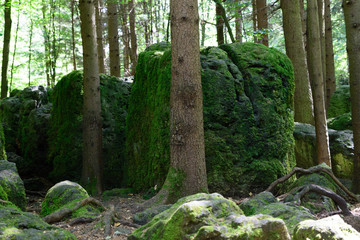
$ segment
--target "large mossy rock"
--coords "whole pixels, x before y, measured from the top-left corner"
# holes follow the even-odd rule
[[[353,134],[351,130],[337,131],[332,129],[328,129],[330,148],[331,157],[332,165],[332,170],[335,175],[339,178],[346,179],[352,179],[353,159],[353,152],[354,148],[353,139]],[[315,127],[309,124],[295,123],[294,135],[295,139],[295,153],[297,166],[303,168],[309,168],[318,165],[316,151],[316,142]]]
[[[248,217],[244,216],[240,208],[233,202],[224,198],[219,194],[208,194],[200,193],[180,199],[172,207],[157,215],[147,224],[136,230],[132,234],[128,239],[132,240],[149,239],[166,240],[189,239],[205,240],[206,239],[263,239],[284,240],[291,239],[283,221],[279,219],[275,219],[269,216],[259,215]]]
[[[338,215],[329,217],[318,220],[307,220],[302,222],[297,225],[294,231],[293,238],[295,240],[313,239],[330,240],[341,240],[360,239],[360,233],[356,231],[353,227],[344,222],[344,220]]]
[[[81,175],[82,157],[82,116],[83,98],[82,85],[83,75],[81,71],[74,71],[61,79],[54,88],[53,93],[53,107],[51,113],[51,123],[49,133],[50,136],[49,141],[50,148],[49,153],[49,161],[52,162],[54,167],[51,173],[51,178],[57,181],[67,179],[78,180]],[[110,77],[105,75],[100,75],[100,84],[102,111],[103,135],[103,151],[105,184],[109,187],[119,186],[122,174],[124,161],[124,155],[123,151],[125,143],[125,121],[128,97],[130,93],[130,85],[114,77]]]
[[[0,204],[0,239],[33,240],[37,240],[41,239],[48,240],[76,240],[76,238],[73,234],[62,229],[48,224],[42,220],[39,216],[27,212],[23,212],[16,208],[12,207],[5,207]]]
[[[84,199],[89,197],[89,196],[85,189],[80,185],[74,182],[66,181],[58,183],[49,189],[42,203],[40,215],[42,216],[46,216],[58,210],[65,208],[72,208],[80,201]],[[91,205],[86,205],[73,212],[71,217],[96,217],[102,210],[95,207]]]
[[[311,214],[308,210],[300,206],[295,205],[290,203],[286,203],[280,202],[269,192],[263,192],[256,195],[252,198],[248,200],[241,203],[240,207],[244,212],[246,216],[251,216],[261,214],[269,215],[273,217],[282,219],[285,223],[289,232],[292,233],[296,225],[302,221],[310,219],[314,220],[316,217]]]
[[[1,199],[10,201],[22,210],[25,210],[27,202],[26,197],[24,185],[17,171],[16,165],[14,163],[6,161],[7,160],[0,160],[0,186],[5,194],[6,194],[7,199],[3,199],[5,196],[2,192],[2,195]],[[1,188],[0,191],[1,193]]]
[[[32,87],[27,87],[23,90],[13,92],[10,97],[1,100],[0,107],[0,114],[6,141],[5,147],[6,151],[17,155],[22,156],[22,161],[17,162],[17,165],[19,172],[22,176],[35,175],[39,175],[46,176],[50,169],[50,165],[46,162],[48,147],[47,141],[48,137],[47,132],[49,124],[51,104],[49,101],[49,96],[48,89],[42,86],[30,86]]]
[[[244,44],[236,44],[224,45],[220,48],[210,47],[202,50],[201,54],[205,140],[207,171],[210,191],[214,191],[229,195],[246,195],[250,192],[260,191],[277,178],[287,173],[295,164],[293,149],[293,96],[294,86],[292,65],[289,59],[284,55],[276,50],[261,45],[248,43]],[[126,144],[128,172],[126,179],[136,190],[146,190],[156,185],[161,186],[167,174],[169,165],[169,99],[171,72],[171,58],[170,45],[162,44],[150,46],[145,52],[139,55],[138,65],[130,99],[127,121],[127,140]]]
[[[350,86],[348,85],[340,85],[333,94],[330,100],[330,104],[327,112],[328,118],[331,118],[339,116],[343,114],[351,112]]]

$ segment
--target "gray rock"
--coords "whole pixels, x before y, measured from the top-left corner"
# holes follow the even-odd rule
[[[140,225],[144,225],[150,221],[154,216],[166,210],[172,206],[173,205],[158,205],[160,206],[155,206],[146,210],[135,214],[133,218],[133,222]]]
[[[295,240],[313,239],[332,240],[353,240],[360,239],[360,233],[358,232],[352,227],[343,221],[343,219],[338,215],[333,216],[318,220],[307,220],[302,222],[297,225],[294,231],[293,238]]]

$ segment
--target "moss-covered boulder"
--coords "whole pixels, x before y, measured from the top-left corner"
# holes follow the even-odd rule
[[[356,231],[353,227],[344,222],[344,220],[338,215],[329,217],[318,220],[307,220],[302,222],[297,225],[294,231],[293,238],[295,240],[314,239],[331,240],[335,240],[360,239],[360,233]]]
[[[327,113],[328,117],[331,118],[339,116],[343,114],[351,112],[350,86],[348,85],[340,85],[339,87],[338,85],[336,90],[333,94],[330,100],[330,104]]]
[[[328,127],[335,130],[352,130],[352,119],[351,114],[352,113],[348,112],[331,119],[328,122]]]
[[[83,75],[81,71],[74,71],[61,79],[53,89],[52,98],[53,104],[49,134],[49,141],[50,147],[48,159],[54,166],[51,176],[56,181],[65,179],[78,180],[81,175],[82,157],[82,118],[83,96],[82,85]],[[104,75],[100,75],[101,87],[100,85],[101,94],[103,133],[103,155],[105,171],[105,184],[108,186],[119,186],[122,174],[124,161],[123,145],[125,144],[125,135],[124,135],[127,101],[130,91],[130,87],[129,83],[124,82],[115,77],[111,77]]]
[[[5,193],[6,193],[7,199],[7,200],[11,202],[21,209],[21,210],[25,210],[27,202],[26,197],[24,185],[17,171],[16,166],[14,163],[9,162],[5,160],[0,160],[0,185]]]
[[[39,216],[27,212],[23,212],[16,208],[7,206],[5,207],[0,204],[0,239],[32,240],[46,239],[47,240],[76,240],[76,238],[73,234],[62,229],[48,224],[42,220]]]
[[[220,48],[212,47],[201,50],[202,81],[204,105],[205,148],[208,179],[210,191],[231,195],[245,195],[262,190],[273,181],[286,173],[295,165],[293,149],[293,96],[294,86],[292,65],[289,59],[283,54],[275,50],[261,45],[248,43],[244,44],[237,44],[224,45]],[[126,146],[129,172],[125,179],[137,190],[146,190],[156,185],[160,187],[165,179],[169,165],[169,99],[171,72],[171,60],[170,45],[161,44],[152,46],[140,54],[135,78],[130,99],[127,121],[127,139]]]
[[[240,207],[244,212],[246,216],[250,216],[254,215],[261,214],[269,215],[273,217],[282,219],[285,223],[290,234],[292,232],[296,225],[302,221],[309,219],[316,219],[316,217],[312,215],[309,211],[303,207],[299,206],[289,203],[278,202],[278,201],[271,193],[267,192],[263,192],[256,195],[252,198],[248,200],[241,203]]]
[[[63,208],[71,208],[76,205],[76,203],[90,196],[83,187],[76,183],[68,181],[64,181],[58,183],[49,189],[42,203],[40,216],[46,216],[54,212]],[[76,211],[72,213],[72,217],[94,217],[98,215],[102,210],[98,208],[91,205],[85,205]]]
[[[136,230],[132,234],[128,239],[145,239],[169,240],[182,239],[195,239],[199,240],[212,239],[275,239],[284,240],[291,239],[283,221],[279,219],[275,219],[269,216],[260,215],[249,217],[244,216],[240,208],[233,202],[224,198],[219,194],[204,194],[202,193],[182,198],[170,208],[157,215],[147,224]]]
[[[51,103],[49,101],[48,89],[42,86],[30,86],[21,91],[17,91],[9,97],[1,100],[0,107],[0,114],[6,141],[5,147],[7,152],[16,154],[23,157],[23,161],[17,162],[18,169],[21,176],[38,175],[46,176],[50,169],[50,165],[46,161],[48,147],[47,140],[47,133],[50,114]]]
[[[354,148],[353,139],[353,134],[351,130],[338,131],[331,129],[328,130],[329,137],[330,149],[332,165],[332,170],[335,175],[339,178],[346,179],[352,179],[353,159],[353,152]],[[307,168],[318,165],[317,161],[316,148],[316,142],[315,127],[309,124],[295,123],[294,135],[295,139],[295,150],[296,162],[298,167]]]

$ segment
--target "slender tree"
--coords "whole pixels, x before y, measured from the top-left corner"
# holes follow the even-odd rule
[[[315,130],[316,128],[316,140],[317,148],[318,162],[321,163],[325,162],[329,166],[331,167],[328,132],[327,127],[325,106],[324,87],[324,82],[322,66],[321,43],[319,27],[318,9],[317,4],[317,0],[308,0],[307,8],[307,12],[308,46],[308,64],[310,78],[312,79],[312,89],[314,104]]]
[[[15,58],[17,50],[18,35],[20,22],[20,9],[18,9],[17,12],[17,21],[15,33],[14,48],[12,57],[12,61],[10,73],[10,81],[9,88],[9,92],[10,94],[12,90],[13,80],[13,76],[15,64]]]
[[[360,0],[354,0],[350,1],[346,0],[343,0],[343,5],[345,20],[346,29],[347,49],[349,63],[350,85],[351,105],[351,109],[353,132],[354,145],[353,178],[353,191],[356,193],[360,193],[360,124],[360,73],[359,69],[360,63]]]
[[[241,2],[241,0],[235,0],[235,9],[234,7],[235,13],[235,23],[236,37],[236,41],[238,42],[242,42],[242,26],[243,22],[242,17],[242,10],[240,6]]]
[[[257,11],[256,0],[252,0],[252,21],[253,25],[254,39],[254,43],[258,43],[257,30],[258,32],[257,19]]]
[[[110,74],[113,76],[120,77],[120,54],[119,45],[118,24],[118,3],[114,1],[108,1],[107,3],[108,25],[108,37],[109,47],[110,69]]]
[[[331,97],[335,91],[336,89],[335,67],[334,58],[333,42],[332,31],[331,10],[330,0],[325,0],[325,42],[326,64],[326,109],[328,109]]]
[[[80,7],[81,29],[83,52],[84,78],[83,81],[84,103],[83,108],[83,162],[81,179],[84,185],[96,194],[101,194],[103,190],[103,164],[101,155],[102,151],[102,129],[101,112],[100,89],[100,83],[98,67],[97,46],[95,12],[94,0],[80,0],[79,7]]]
[[[71,3],[71,26],[72,32],[71,36],[72,46],[72,58],[73,70],[75,70],[77,69],[76,60],[76,47],[75,34],[75,30],[74,13],[74,0],[71,0],[70,5]]]
[[[129,34],[130,36],[128,25],[128,14],[127,7],[125,3],[121,3],[120,6],[121,15],[122,23],[121,25],[122,31],[123,50],[123,56],[124,74],[125,76],[129,76],[131,75],[130,68],[130,64],[129,60],[130,56],[130,41]]]
[[[11,0],[5,0],[4,15],[4,34],[3,49],[2,66],[2,70],[1,91],[1,98],[5,98],[7,96],[8,88],[8,69],[10,50],[11,29],[12,24],[11,13]]]
[[[103,1],[101,0],[95,0],[95,5],[96,21],[97,41],[97,49],[98,59],[99,69],[99,73],[105,73],[105,63],[104,58],[105,60],[105,54],[103,40],[103,16],[102,12],[103,6]]]
[[[322,63],[323,79],[324,85],[323,83],[324,88],[325,104],[325,109],[326,107],[326,52],[325,33],[325,13],[324,0],[317,0],[318,9],[319,25],[320,38],[321,48],[321,57]]]
[[[136,68],[137,62],[137,40],[136,29],[135,14],[136,16],[135,9],[134,0],[129,0],[128,4],[129,12],[130,33],[130,37],[131,41],[130,40],[131,46],[130,56],[132,65],[131,66],[131,75],[135,75]]]
[[[217,41],[218,45],[221,45],[225,43],[224,34],[224,19],[222,17],[224,9],[222,8],[220,4],[216,4],[216,23],[217,37]]]
[[[259,43],[260,43],[266,46],[269,46],[269,37],[267,32],[268,26],[268,15],[267,10],[268,12],[267,4],[266,0],[256,0],[257,18],[257,25],[258,31],[262,32],[261,33],[259,39],[258,38]]]
[[[313,105],[312,94],[309,78],[305,48],[303,38],[300,10],[299,0],[281,0],[281,6],[283,14],[283,23],[285,39],[286,52],[292,62],[294,67],[295,83],[294,105],[295,107],[295,121],[314,125]]]

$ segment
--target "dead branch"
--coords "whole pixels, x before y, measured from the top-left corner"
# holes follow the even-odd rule
[[[57,211],[49,215],[44,217],[43,220],[48,223],[53,223],[61,221],[64,218],[68,216],[74,212],[75,211],[84,206],[89,204],[93,204],[98,206],[106,210],[106,207],[99,201],[91,197],[88,197],[78,202],[72,209],[68,208],[64,208]]]
[[[278,179],[272,183],[271,184],[265,191],[271,192],[274,188],[277,185],[284,182],[294,175],[295,173],[310,174],[322,172],[328,174],[334,181],[351,199],[352,200],[356,202],[360,202],[356,195],[348,190],[335,176],[330,169],[320,166],[316,166],[308,169],[305,169],[296,167],[288,174]]]
[[[347,207],[347,205],[346,201],[342,197],[330,190],[319,186],[314,184],[311,184],[304,186],[302,190],[298,193],[295,195],[294,200],[296,204],[300,205],[301,199],[303,196],[309,192],[314,192],[318,194],[326,196],[332,199],[339,207],[341,209],[344,216],[348,216],[352,215],[352,214]]]
[[[85,217],[78,217],[80,218],[76,218],[72,220],[69,224],[71,226],[77,225],[80,224],[90,223],[98,219],[99,218]]]

